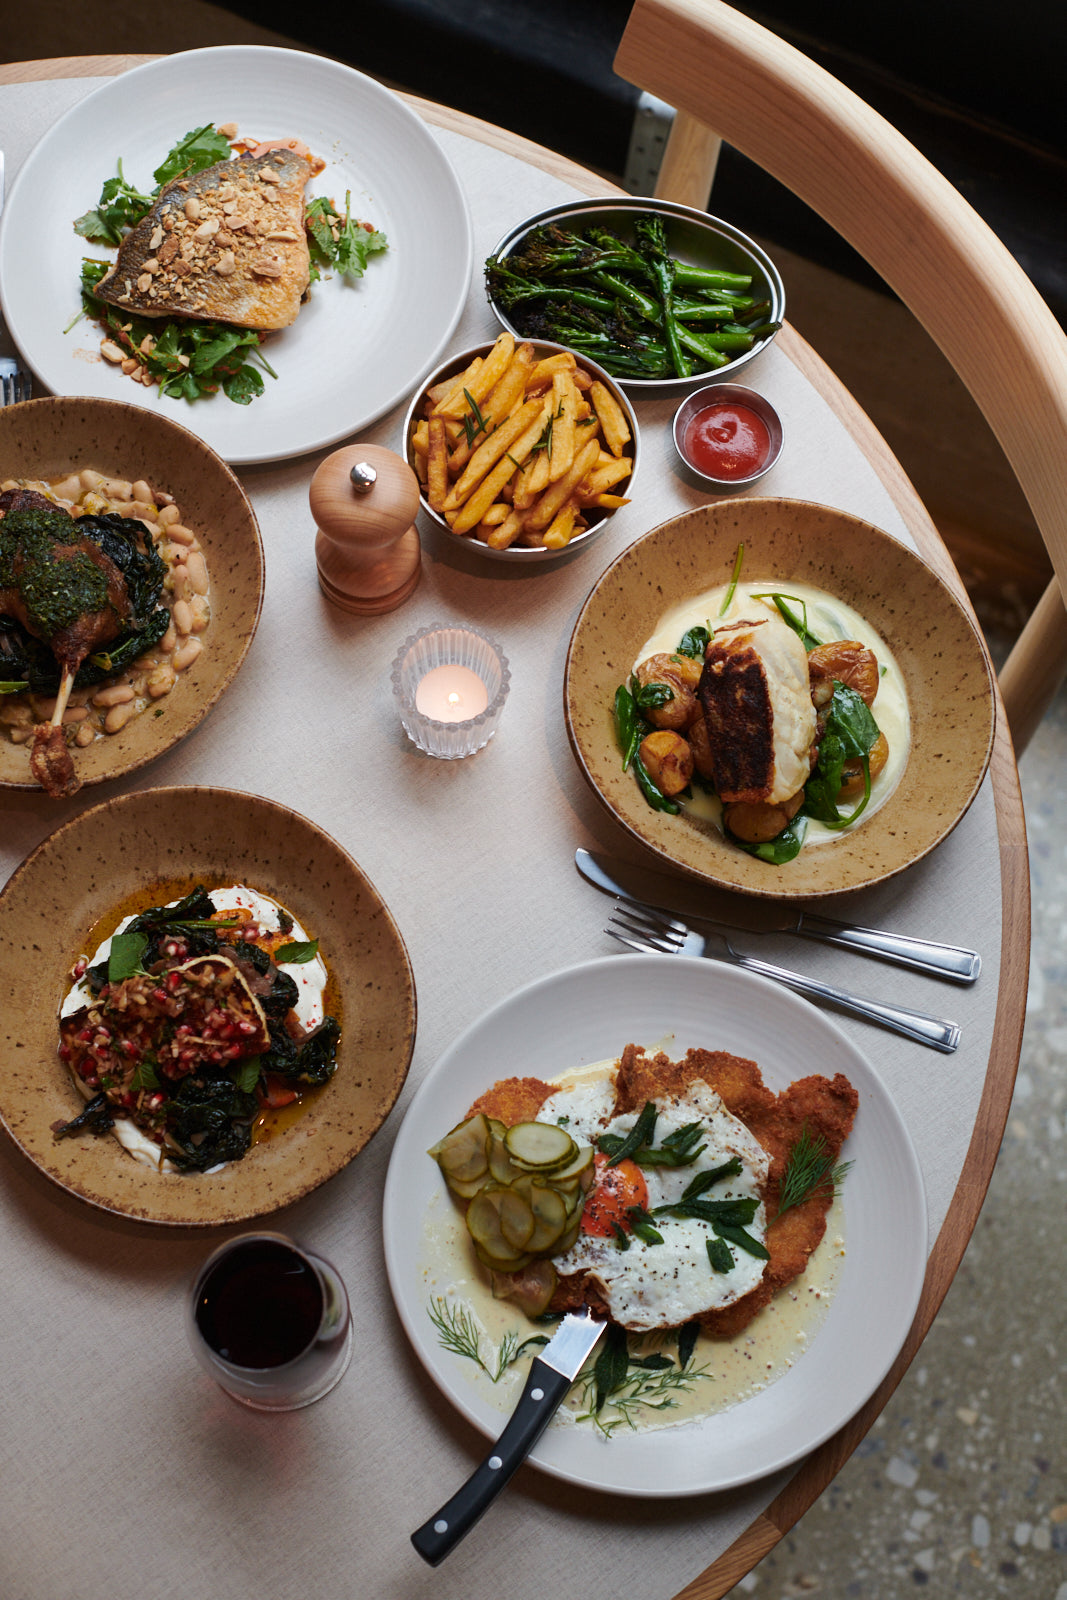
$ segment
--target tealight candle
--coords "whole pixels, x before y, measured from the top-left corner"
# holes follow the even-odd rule
[[[484,747],[495,732],[511,681],[507,662],[498,646],[469,629],[435,623],[406,639],[393,663],[392,682],[404,728],[411,740],[426,753],[444,759],[462,758]]]
[[[455,723],[466,721],[485,711],[488,704],[488,691],[484,682],[472,669],[457,663],[433,667],[418,683],[415,695],[416,709],[423,715],[442,722]]]

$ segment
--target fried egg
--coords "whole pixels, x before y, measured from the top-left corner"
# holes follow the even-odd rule
[[[719,1095],[701,1080],[694,1080],[681,1095],[656,1099],[657,1119],[651,1148],[659,1150],[670,1137],[692,1123],[701,1124],[700,1155],[683,1166],[638,1165],[625,1159],[613,1168],[598,1160],[597,1182],[586,1201],[581,1232],[573,1248],[553,1260],[560,1278],[586,1271],[600,1289],[613,1321],[639,1333],[680,1326],[708,1311],[733,1303],[760,1283],[766,1261],[734,1243],[728,1245],[734,1264],[725,1272],[713,1269],[707,1245],[717,1238],[710,1220],[655,1214],[658,1207],[676,1205],[696,1178],[737,1156],[741,1163],[741,1173],[718,1180],[701,1195],[704,1200],[753,1199],[759,1203],[745,1233],[763,1245],[768,1224],[762,1197],[771,1157],[746,1126],[726,1109]],[[577,1141],[594,1144],[605,1134],[629,1135],[637,1119],[637,1112],[615,1115],[614,1083],[610,1079],[565,1087],[545,1101],[537,1120],[562,1123]],[[649,1215],[662,1243],[634,1232],[628,1208],[636,1205]],[[628,1242],[624,1248],[617,1229],[621,1227]]]

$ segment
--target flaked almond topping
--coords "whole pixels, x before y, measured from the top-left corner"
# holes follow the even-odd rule
[[[238,124],[235,122],[226,122],[218,126],[218,132],[226,139],[231,140],[236,137],[238,130]]]
[[[273,184],[279,184],[281,181],[280,175],[269,167],[264,167],[259,170],[258,177],[261,182]]]
[[[168,265],[178,253],[179,241],[172,236],[166,239],[159,250],[158,257],[159,262],[164,266]]]
[[[268,278],[280,278],[283,273],[283,264],[276,256],[258,257],[251,265],[251,271],[257,276]]]
[[[198,197],[194,196],[190,196],[185,202],[183,209],[186,217],[192,221],[198,220],[201,215],[201,203]]]
[[[219,186],[217,193],[220,201],[225,203],[234,200],[237,192],[234,185],[228,181]]]
[[[168,212],[163,218],[162,223],[162,227],[165,233],[169,234],[174,230],[175,224],[174,217]]]
[[[234,255],[230,249],[223,253],[215,264],[214,271],[218,274],[224,276],[232,275],[236,269],[236,263]]]
[[[158,259],[154,257],[149,257],[143,264],[143,272],[156,276],[160,270],[160,264]]]
[[[155,340],[151,334],[146,334],[138,347],[142,354],[149,355],[155,346]]]
[[[290,229],[283,228],[272,231],[267,234],[268,240],[275,241],[280,241],[295,242],[299,240],[300,235]]]
[[[149,290],[152,284],[152,277],[150,273],[144,272],[137,278],[137,290],[143,294]]]
[[[119,345],[108,339],[103,339],[100,344],[100,352],[104,359],[115,364],[124,362],[125,353]]]
[[[149,243],[149,248],[153,251],[157,251],[162,242],[164,237],[163,227],[157,224],[152,233]]]
[[[235,245],[237,241],[232,232],[225,228],[221,228],[215,237],[215,244],[221,249],[230,248]]]
[[[174,262],[173,272],[180,277],[184,277],[191,273],[192,269],[191,264],[187,261],[183,259],[179,259]]]
[[[199,241],[204,241],[214,236],[219,231],[220,223],[218,218],[212,217],[202,222],[195,230],[193,238]]]
[[[237,203],[236,199],[227,199],[222,202],[221,207],[224,214],[228,216],[232,215],[235,211],[237,207]]]

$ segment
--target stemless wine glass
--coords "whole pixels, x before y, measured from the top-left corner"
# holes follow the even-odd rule
[[[343,1282],[332,1264],[281,1234],[264,1232],[243,1234],[214,1250],[198,1273],[186,1308],[186,1330],[192,1350],[202,1368],[235,1400],[254,1409],[278,1411],[301,1408],[321,1398],[339,1382],[350,1362],[352,1341],[348,1299]]]

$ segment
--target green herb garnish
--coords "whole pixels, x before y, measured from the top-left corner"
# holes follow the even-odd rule
[[[820,1134],[814,1135],[805,1123],[800,1134],[790,1151],[780,1190],[777,1216],[804,1202],[822,1190],[827,1190],[829,1200],[834,1198],[852,1165],[851,1161],[835,1164],[827,1150],[825,1138]]]
[[[143,972],[141,961],[149,941],[147,933],[136,931],[117,933],[113,936],[108,957],[107,979],[109,983],[118,983]]]
[[[313,960],[317,957],[319,949],[319,941],[317,940],[294,942],[279,946],[274,953],[274,959],[277,964],[304,964]]]

